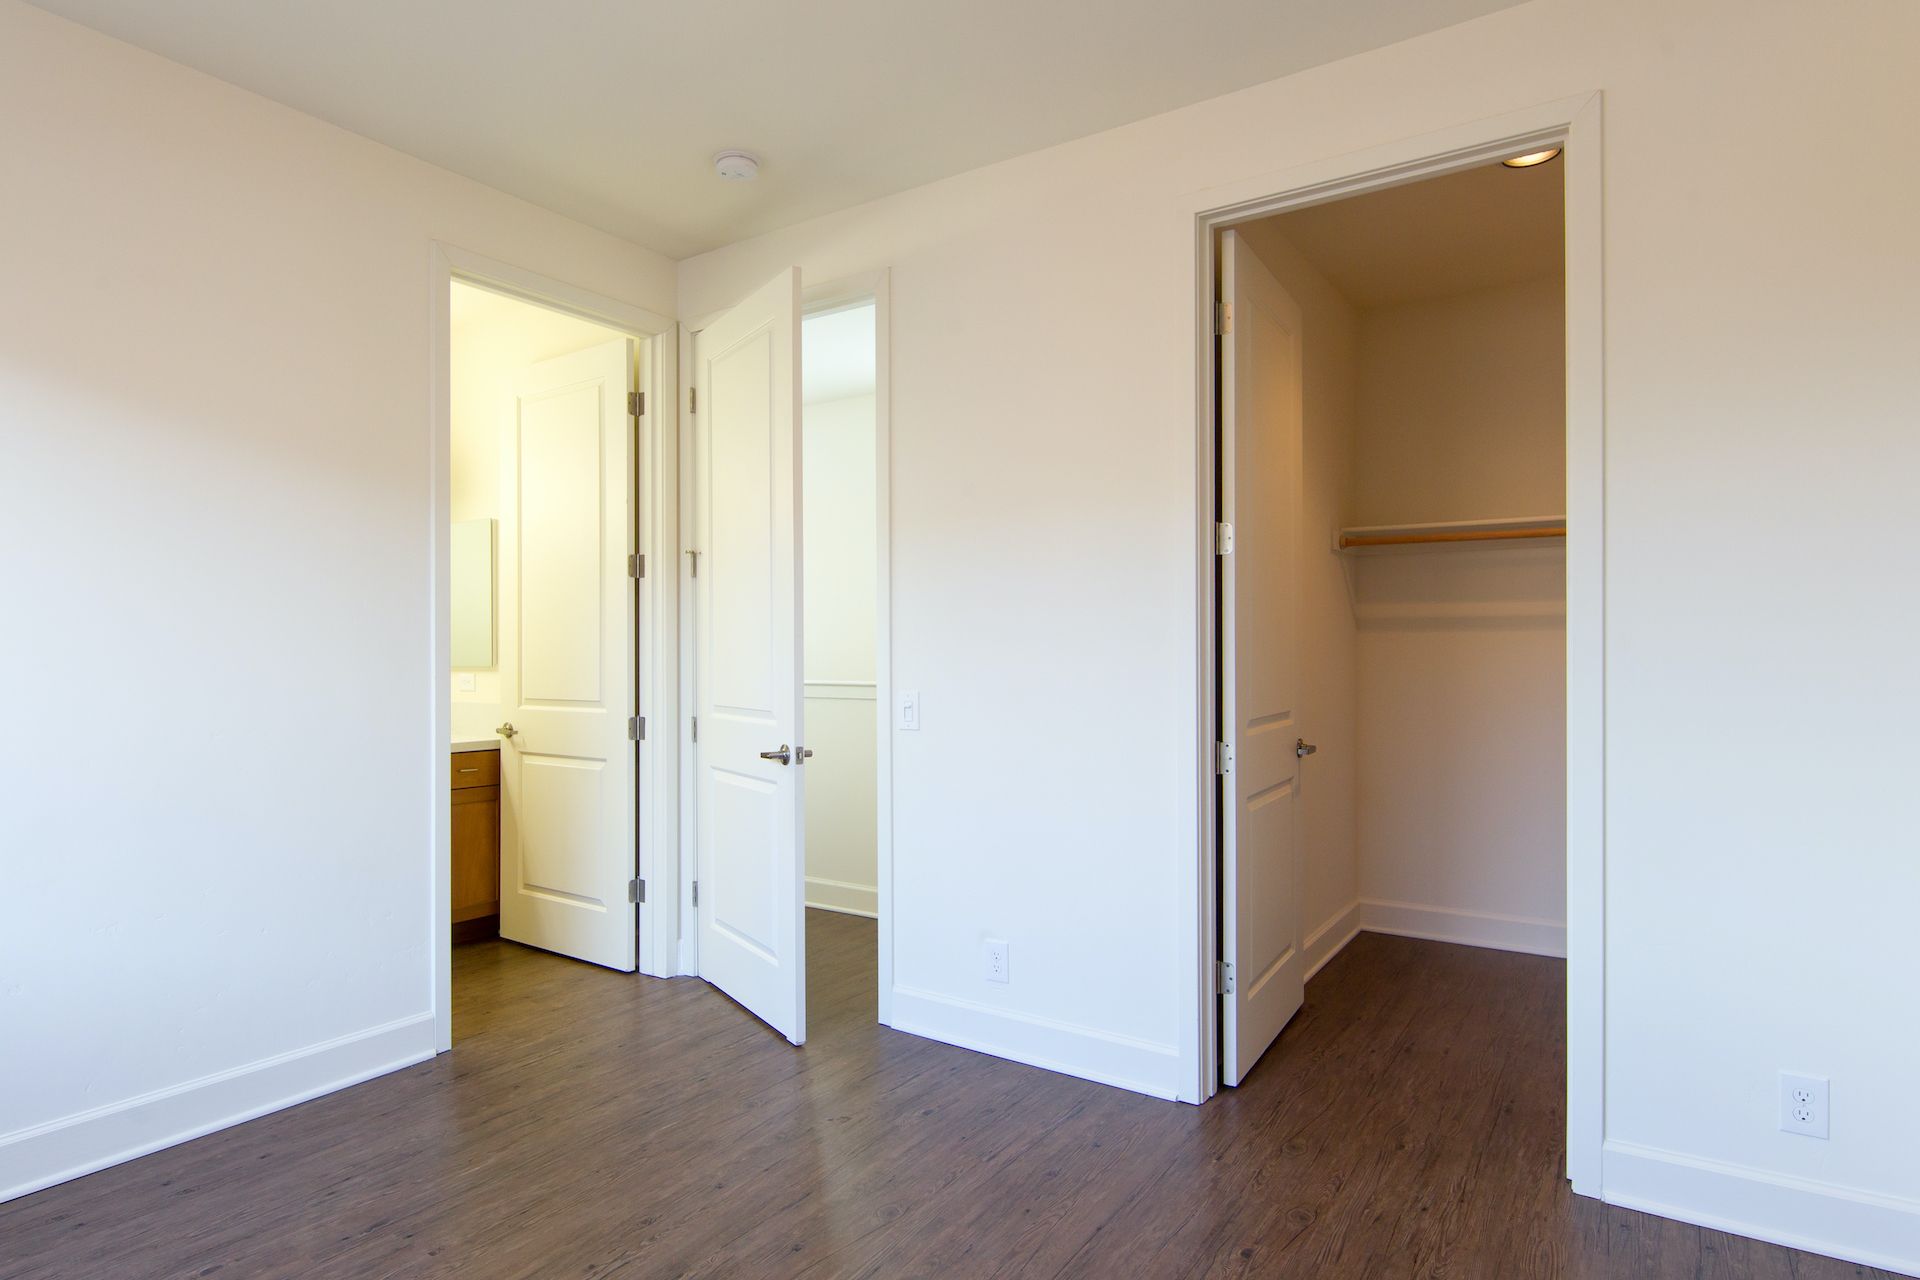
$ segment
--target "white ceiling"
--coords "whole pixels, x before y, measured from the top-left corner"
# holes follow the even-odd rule
[[[802,333],[802,397],[806,403],[825,402],[876,392],[876,308],[870,303],[805,317]]]
[[[1564,267],[1563,164],[1558,160],[1528,168],[1511,170],[1497,163],[1280,215],[1242,228],[1257,252],[1265,235],[1278,230],[1356,307],[1366,308],[1445,296],[1560,274]]]
[[[1511,0],[984,0],[952,5],[898,0],[627,0],[325,0],[38,0],[41,7],[676,258],[1456,23],[1517,3]],[[757,153],[765,163],[757,183],[725,184],[711,172],[712,155],[737,146]]]
[[[478,349],[512,348],[525,363],[561,356],[625,336],[620,333],[578,318],[455,280],[451,283],[449,320],[454,342],[473,341]]]

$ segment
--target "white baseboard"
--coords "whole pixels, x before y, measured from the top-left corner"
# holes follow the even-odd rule
[[[1566,925],[1561,921],[1504,915],[1365,898],[1359,902],[1361,928],[1365,931],[1561,958],[1566,956]]]
[[[1307,964],[1305,977],[1309,980],[1363,931],[1556,957],[1565,956],[1565,925],[1552,921],[1358,898],[1308,933],[1302,948]]]
[[[1054,1019],[1001,1009],[965,999],[897,985],[893,988],[891,1026],[897,1030],[978,1052],[1163,1099],[1177,1100],[1182,1066],[1177,1047],[1119,1035]]]
[[[869,918],[877,919],[877,887],[808,876],[805,881],[805,904],[809,907]]]
[[[1309,981],[1316,974],[1364,929],[1361,900],[1356,899],[1308,934],[1302,948],[1307,964],[1304,978]]]
[[[0,1137],[0,1201],[12,1199],[311,1099],[431,1058],[435,1051],[435,1026],[432,1014],[421,1014],[64,1118]]]
[[[1603,1148],[1603,1199],[1610,1204],[1907,1275],[1920,1275],[1920,1202],[1733,1165],[1618,1141],[1608,1141]]]

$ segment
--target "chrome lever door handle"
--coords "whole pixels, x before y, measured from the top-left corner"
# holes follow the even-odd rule
[[[511,739],[516,735],[517,731],[511,723],[507,722],[497,727],[495,732],[500,736],[504,738]]]
[[[1306,743],[1304,739],[1296,739],[1296,756],[1302,758],[1317,753],[1317,745]]]
[[[758,753],[761,759],[775,761],[784,765],[789,765],[792,758],[792,751],[788,745],[783,743],[776,751],[763,751]]]

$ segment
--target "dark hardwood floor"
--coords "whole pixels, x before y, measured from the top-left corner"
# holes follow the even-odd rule
[[[810,1044],[797,1052],[703,983],[624,977],[496,940],[456,954],[456,1050],[432,1062],[0,1207],[0,1275],[7,1277],[505,1277],[1172,1276],[1405,1277],[1704,1277],[1810,1280],[1887,1274],[1575,1199],[1561,1177],[1563,966],[1558,961],[1370,935],[1360,937],[1309,986],[1307,1007],[1243,1085],[1202,1108],[1151,1100],[877,1028],[872,924],[815,912],[809,915]]]

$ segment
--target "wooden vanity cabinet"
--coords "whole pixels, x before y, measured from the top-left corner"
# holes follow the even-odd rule
[[[500,823],[499,754],[496,750],[459,751],[451,754],[452,931],[455,943],[498,936]]]

